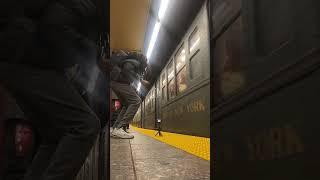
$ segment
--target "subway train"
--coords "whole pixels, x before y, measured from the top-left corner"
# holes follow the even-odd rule
[[[156,81],[150,89],[137,112],[133,120],[132,125],[137,127],[149,129],[156,129],[160,128],[163,131],[205,137],[210,137],[210,59],[208,13],[206,2],[204,4],[191,25],[165,65]]]
[[[320,125],[318,120],[319,114],[320,48],[319,44],[320,40],[320,2],[315,0],[259,0],[218,0],[210,2],[210,35],[212,103],[211,107],[213,142],[211,141],[213,160],[211,165],[211,171],[216,179],[222,180],[237,179],[258,180],[281,179],[319,179],[319,173],[317,169],[320,161],[319,150]]]

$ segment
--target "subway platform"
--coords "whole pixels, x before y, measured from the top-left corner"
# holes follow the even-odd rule
[[[111,180],[158,180],[156,179],[164,180],[168,179],[169,180],[210,179],[210,161],[204,159],[180,149],[167,144],[156,139],[155,138],[162,138],[158,136],[154,138],[149,135],[149,136],[135,128],[131,127],[129,131],[136,137],[130,140],[124,139],[119,139],[111,138],[110,147],[110,170],[111,174],[110,176]]]

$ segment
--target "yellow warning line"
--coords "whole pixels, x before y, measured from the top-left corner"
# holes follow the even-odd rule
[[[132,126],[131,126],[133,130],[134,130],[140,133],[151,137],[167,144],[175,147],[197,156],[206,160],[210,160],[210,138],[208,138],[193,136],[180,134],[165,132],[161,132],[163,136],[156,136],[154,135],[158,132],[154,130],[152,130],[139,128]]]

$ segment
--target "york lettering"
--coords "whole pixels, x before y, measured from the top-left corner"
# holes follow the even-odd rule
[[[191,103],[187,105],[187,111],[190,112],[204,112],[205,110],[205,106],[203,102],[204,101],[199,100],[195,100],[197,101],[194,101]]]
[[[249,160],[267,160],[276,159],[292,155],[296,153],[299,153],[304,151],[303,143],[297,132],[292,126],[286,126],[281,128],[272,128],[261,132],[257,135],[252,137],[247,137],[247,145],[249,153]]]

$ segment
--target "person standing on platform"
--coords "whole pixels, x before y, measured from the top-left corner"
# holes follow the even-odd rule
[[[142,53],[119,51],[121,52],[112,55],[110,61],[112,65],[111,76],[112,81],[111,81],[110,85],[112,89],[116,94],[124,105],[121,110],[120,114],[118,116],[116,121],[111,129],[111,137],[119,138],[124,139],[131,139],[135,137],[123,129],[131,122],[141,103],[141,100],[139,96],[136,91],[136,89],[142,89],[147,88],[151,85],[149,82],[143,79],[143,75],[146,71],[148,65],[146,57]]]

